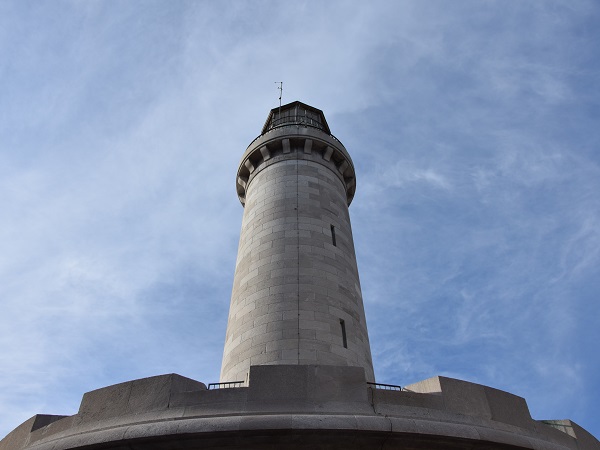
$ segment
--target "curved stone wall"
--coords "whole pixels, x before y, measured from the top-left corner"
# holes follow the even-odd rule
[[[374,379],[368,336],[348,210],[348,205],[354,192],[354,169],[346,151],[336,140],[315,129],[302,129],[302,134],[295,133],[296,126],[284,133],[266,135],[256,140],[243,157],[238,174],[238,193],[245,206],[220,381],[244,381],[250,365],[295,364],[317,364],[359,366],[365,369],[368,381]]]
[[[289,155],[294,148],[299,148],[301,153],[306,155],[317,154],[321,156],[322,160],[334,167],[334,173],[344,182],[348,206],[351,202],[356,188],[354,166],[347,151],[340,141],[333,136],[311,127],[298,125],[289,125],[271,129],[259,136],[249,145],[242,158],[238,171],[236,185],[238,196],[242,204],[245,204],[246,187],[256,170],[276,155]]]
[[[205,384],[174,374],[135,380],[86,393],[77,414],[70,416],[33,416],[0,441],[0,450],[110,450],[285,449],[323,448],[332,449],[367,449],[542,450],[600,450],[600,443],[590,434],[570,420],[551,421],[551,425],[531,419],[525,399],[489,387],[443,377],[435,377],[397,390],[366,383],[362,368],[341,366],[252,366],[247,387],[208,389]]]

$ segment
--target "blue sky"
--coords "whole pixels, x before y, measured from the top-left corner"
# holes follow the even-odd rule
[[[357,172],[357,194],[350,209],[377,381],[404,385],[436,375],[446,375],[499,388],[526,397],[534,419],[570,418],[600,437],[600,307],[598,301],[600,289],[600,4],[592,0],[431,1],[364,2],[58,1],[7,1],[0,3],[0,343],[0,436],[36,413],[75,414],[83,392],[127,380],[173,372],[208,383],[218,381],[242,212],[235,190],[236,165],[249,142],[258,135],[270,109],[277,105],[276,81],[284,81],[284,102],[300,100],[323,110],[331,128],[353,157]]]

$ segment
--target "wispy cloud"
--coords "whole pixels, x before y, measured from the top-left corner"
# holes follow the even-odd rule
[[[394,166],[382,168],[382,177],[378,186],[381,189],[394,188],[405,188],[412,184],[416,185],[412,189],[422,189],[428,187],[443,189],[447,190],[452,188],[446,177],[434,168],[416,168],[414,163],[409,161],[399,161],[393,165]]]
[[[300,99],[324,110],[331,128],[351,152],[358,174],[357,193],[351,211],[377,376],[382,381],[402,384],[445,373],[525,395],[536,418],[570,417],[598,435],[600,431],[590,418],[597,416],[597,339],[600,239],[595,226],[600,218],[597,107],[597,5],[591,1],[505,2],[381,2],[360,4],[301,2],[233,2],[123,3],[115,7],[99,2],[65,2],[53,5],[6,2],[0,6],[0,196],[0,284],[1,318],[0,435],[37,412],[73,414],[83,392],[127,379],[174,371],[208,382],[218,375],[242,210],[234,191],[235,171],[244,148],[259,133],[268,110],[278,102],[274,81],[284,81],[284,101]]]

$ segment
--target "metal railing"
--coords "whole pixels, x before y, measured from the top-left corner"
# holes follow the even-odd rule
[[[209,383],[208,386],[208,390],[212,390],[234,388],[238,388],[243,387],[245,381],[235,381],[231,382]],[[397,385],[388,384],[371,382],[366,382],[371,388],[377,389],[395,391],[402,391],[404,390],[401,386]]]
[[[226,389],[231,388],[238,388],[243,387],[244,381],[234,381],[232,382],[210,383],[208,385],[208,390]]]
[[[401,386],[397,385],[385,384],[381,383],[367,382],[368,385],[376,389],[388,390],[395,391],[402,391],[403,389]]]
[[[287,125],[295,125],[293,124],[308,126],[320,129],[325,131],[325,127],[321,122],[310,117],[302,116],[289,116],[285,116],[273,118],[268,129],[271,129]]]
[[[293,124],[288,123],[288,124],[277,126],[279,127],[271,127],[262,134],[261,134],[254,138],[250,144],[249,143],[248,148],[250,148],[254,142],[261,138],[262,137],[284,126],[286,126],[295,125]],[[340,143],[341,145],[341,141],[334,135],[329,133],[328,136],[334,140],[335,141]],[[323,131],[326,131],[322,128],[319,128]]]

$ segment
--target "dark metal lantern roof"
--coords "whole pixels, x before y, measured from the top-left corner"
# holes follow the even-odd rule
[[[296,101],[279,107],[273,108],[270,112],[262,130],[261,135],[274,128],[290,125],[299,125],[317,128],[330,135],[331,133],[323,113],[320,109],[315,108],[299,101]]]

